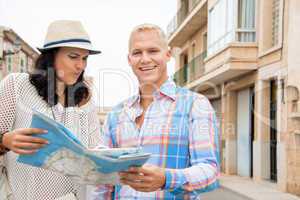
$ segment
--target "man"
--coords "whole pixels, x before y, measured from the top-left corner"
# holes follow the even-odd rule
[[[209,102],[204,96],[176,86],[174,82],[167,77],[167,63],[170,59],[171,54],[168,48],[166,36],[158,26],[149,24],[144,24],[136,27],[132,32],[129,41],[129,48],[128,61],[139,82],[139,93],[120,104],[109,114],[104,129],[104,143],[111,147],[140,147],[144,151],[152,154],[147,163],[141,167],[132,167],[128,171],[119,173],[122,185],[108,189],[105,195],[112,195],[114,199],[197,199],[199,193],[211,190],[218,187],[217,177],[219,173],[218,150],[218,139],[215,114]]]

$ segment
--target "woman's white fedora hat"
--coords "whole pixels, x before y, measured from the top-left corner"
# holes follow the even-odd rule
[[[74,47],[89,50],[90,54],[97,54],[102,52],[94,49],[92,45],[91,41],[88,35],[80,21],[64,20],[59,20],[53,22],[49,25],[43,47],[37,49],[41,52],[46,51],[46,50],[58,47]]]

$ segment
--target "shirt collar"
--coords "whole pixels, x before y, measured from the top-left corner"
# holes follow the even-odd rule
[[[160,88],[156,93],[161,95],[166,96],[170,98],[175,101],[176,97],[176,85],[174,81],[173,80],[169,78]]]
[[[153,95],[158,98],[159,97],[164,96],[168,97],[174,101],[175,101],[176,97],[176,86],[175,82],[171,79],[170,78],[164,82],[159,89],[160,90],[155,91]],[[140,93],[138,92],[139,93],[135,95],[129,99],[127,103],[128,107],[132,107],[135,104],[140,102],[141,96],[140,98]]]
[[[127,102],[127,106],[130,107],[131,107],[135,104],[140,102],[140,94],[139,93],[135,95],[130,98]]]

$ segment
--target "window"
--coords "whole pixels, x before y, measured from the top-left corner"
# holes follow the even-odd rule
[[[267,52],[273,48],[279,47],[281,45],[281,41],[283,29],[282,25],[283,15],[283,0],[271,0],[267,1],[262,1],[261,4],[262,9],[264,14],[262,15],[260,21],[261,19],[262,24],[261,25],[261,30],[260,32],[262,40],[262,44],[260,47],[260,49],[262,53]]]
[[[278,44],[279,38],[279,21],[280,17],[279,19],[280,13],[280,1],[278,0],[273,0],[272,10],[273,8],[272,17],[272,46],[274,46]]]
[[[235,1],[231,0],[219,0],[209,12],[208,17],[208,55],[211,55],[224,47],[229,43],[234,41],[245,42],[253,42],[256,40],[255,21],[255,0],[239,0]]]
[[[179,11],[178,11],[179,13],[177,21],[178,22],[178,26],[184,21],[188,14],[189,8],[189,1],[187,0],[181,0],[181,5]]]
[[[185,54],[181,57],[183,57],[183,82],[186,83],[188,79],[188,56],[189,55]]]
[[[238,0],[238,41],[243,42],[254,42],[255,40],[255,0]]]
[[[222,48],[227,44],[232,41],[234,40],[235,34],[234,29],[235,31],[234,8],[234,1],[230,0],[219,0],[213,8],[209,11],[208,20],[208,55],[210,55]]]
[[[8,56],[7,61],[7,69],[8,73],[12,72],[12,60],[11,56]]]
[[[202,46],[203,52],[202,50],[203,54],[203,59],[206,58],[207,54],[207,37],[208,39],[207,35],[207,31],[204,35],[203,33],[203,48]]]
[[[20,72],[25,72],[24,67],[24,60],[22,58],[20,61]]]
[[[26,72],[28,67],[28,56],[25,52],[21,51],[19,54],[19,71],[22,72]]]

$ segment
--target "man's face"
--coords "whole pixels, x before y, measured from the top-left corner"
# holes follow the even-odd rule
[[[167,78],[167,62],[170,60],[171,54],[163,40],[156,30],[144,30],[146,31],[136,32],[132,34],[129,50],[128,61],[131,66],[134,73],[137,77],[139,81],[140,85],[146,84],[153,85],[159,87]]]

